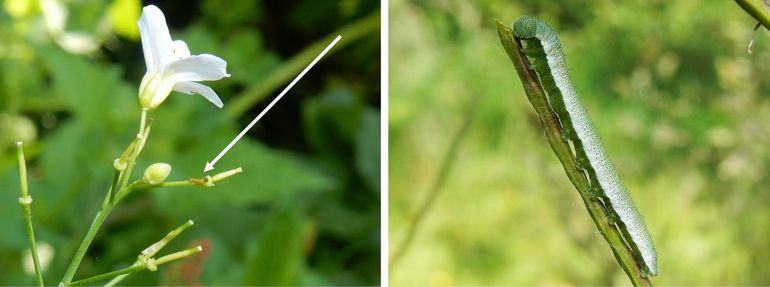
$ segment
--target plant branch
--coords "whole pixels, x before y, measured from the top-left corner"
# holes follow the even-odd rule
[[[104,280],[117,276],[138,272],[147,268],[142,265],[133,265],[130,267],[126,268],[107,273],[102,274],[80,280],[64,285],[67,286],[80,286],[87,285],[91,283],[99,281]]]
[[[149,258],[142,262],[123,269],[98,275],[73,282],[69,284],[64,284],[64,286],[79,286],[88,285],[92,283],[118,276],[126,275],[144,270],[157,271],[157,266],[171,261],[187,257],[202,251],[202,247],[199,246],[189,249],[167,255],[157,259]]]
[[[194,186],[203,186],[210,187],[214,186],[216,182],[223,180],[229,177],[242,172],[242,168],[239,167],[234,169],[229,170],[216,174],[212,176],[206,176],[200,179],[196,178],[192,178],[188,180],[175,181],[165,182],[155,185],[159,187],[171,187]]]
[[[378,10],[364,18],[343,27],[331,33],[302,50],[301,52],[290,59],[274,71],[263,80],[250,86],[243,92],[234,98],[224,109],[226,117],[234,119],[241,115],[256,103],[263,99],[271,92],[287,81],[304,68],[306,64],[315,57],[318,51],[339,35],[344,36],[336,46],[337,49],[330,50],[329,54],[333,53],[364,36],[377,32],[380,25],[380,11]]]
[[[512,30],[503,23],[496,21],[498,33],[504,48],[516,69],[525,91],[528,99],[533,106],[545,131],[549,144],[561,163],[568,177],[579,193],[593,221],[604,238],[609,244],[617,261],[635,286],[651,286],[651,282],[645,276],[641,268],[635,260],[633,255],[633,251],[624,241],[621,233],[610,218],[603,203],[597,197],[590,194],[589,183],[584,173],[577,169],[575,163],[575,157],[568,142],[562,141],[563,137],[558,119],[549,106],[547,98],[535,72],[522,50],[521,44],[513,36]]]
[[[130,267],[138,266],[142,265],[143,260],[151,258],[158,252],[168,243],[178,236],[182,232],[187,228],[194,224],[192,220],[189,220],[174,230],[168,233],[164,238],[148,247],[141,252],[140,251],[139,259]],[[114,286],[130,275],[131,274],[123,274],[114,278],[104,286]]]
[[[407,251],[414,239],[417,230],[423,220],[435,202],[447,179],[453,166],[462,141],[465,137],[468,131],[479,100],[479,96],[472,96],[470,104],[464,114],[464,117],[460,128],[452,139],[450,146],[443,158],[440,165],[439,170],[426,198],[419,206],[416,213],[409,223],[406,233],[402,240],[396,248],[389,260],[389,270],[392,271]]]
[[[146,120],[147,115],[147,111],[143,109],[140,130],[136,137],[121,155],[113,164],[117,172],[112,181],[101,208],[97,213],[86,235],[75,254],[60,284],[69,286],[80,264],[95,236],[110,213],[120,201],[123,198],[135,189],[145,186],[147,186],[138,181],[128,184],[132,169],[147,140],[151,128],[152,120]]]
[[[69,285],[77,270],[87,250],[94,238],[97,232],[115,206],[115,204],[111,203],[101,209],[97,214],[81,244],[75,254],[60,285]]]
[[[760,23],[767,29],[770,29],[770,3],[765,0],[736,0],[736,3],[742,8],[750,15]]]
[[[125,161],[126,166],[122,173],[120,181],[119,190],[125,188],[131,175],[133,166],[134,166],[139,155],[143,149],[150,132],[152,123],[151,118],[148,122],[146,126],[144,125],[145,119],[142,119],[142,125],[140,128],[141,133],[137,133],[136,143],[134,146],[133,150],[129,152],[129,156],[126,162]],[[142,118],[146,118],[146,110],[142,110]]]
[[[44,286],[38,253],[36,249],[36,242],[32,222],[32,213],[31,208],[32,198],[28,191],[27,175],[26,168],[26,161],[24,155],[23,146],[22,142],[17,142],[17,151],[19,164],[21,197],[19,198],[19,202],[22,208],[24,220],[30,251],[33,261],[36,280],[39,286]]]

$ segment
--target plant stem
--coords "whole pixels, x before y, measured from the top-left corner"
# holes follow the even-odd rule
[[[173,181],[161,183],[159,186],[164,187],[175,187],[190,186],[197,185],[188,180],[183,180],[181,181]]]
[[[423,220],[435,202],[447,179],[454,164],[461,143],[468,131],[478,102],[479,96],[472,96],[471,103],[467,106],[461,126],[452,139],[450,145],[441,162],[438,172],[425,200],[419,206],[416,213],[407,228],[406,234],[393,253],[389,261],[389,270],[392,272],[395,267],[407,251],[414,239],[417,230]]]
[[[143,108],[141,112],[140,122],[140,126],[139,133],[138,132],[137,136],[143,136],[144,132],[144,129],[146,125],[147,116],[148,114],[148,110],[145,108]]]
[[[73,278],[87,250],[94,238],[97,232],[100,228],[115,205],[114,202],[113,204],[109,204],[103,208],[98,212],[87,233],[70,264],[62,281],[62,285],[69,285]]]
[[[248,87],[239,95],[234,98],[224,109],[226,116],[231,119],[234,119],[241,115],[256,103],[261,100],[283,83],[287,81],[304,68],[307,62],[314,58],[319,50],[320,50],[338,35],[342,35],[343,38],[329,54],[339,51],[343,47],[355,41],[364,36],[377,32],[380,25],[380,11],[378,10],[370,15],[329,34],[325,37],[315,42],[287,61],[263,80]]]
[[[19,198],[19,202],[22,208],[25,226],[31,255],[33,260],[36,280],[39,286],[44,286],[41,269],[39,261],[39,257],[36,248],[36,242],[32,222],[32,213],[31,209],[32,197],[29,195],[28,188],[26,166],[26,161],[24,155],[23,146],[22,142],[17,142],[17,151],[19,163],[20,181],[21,197]]]
[[[91,277],[73,282],[70,284],[65,284],[65,286],[80,286],[118,276],[126,275],[148,269],[155,272],[157,266],[168,262],[186,257],[202,251],[202,247],[199,246],[192,248],[167,255],[156,260],[151,258],[147,259],[148,261],[152,261],[152,263],[148,262],[145,264],[135,264],[127,268]],[[151,270],[149,266],[153,266]]]
[[[137,137],[122,154],[129,153],[125,169],[121,170],[114,177],[101,208],[97,213],[95,218],[86,234],[70,264],[61,282],[62,285],[69,285],[71,282],[84,256],[98,231],[110,213],[123,197],[130,193],[136,186],[140,186],[139,182],[135,182],[130,185],[128,183],[132,169],[135,164],[137,158],[141,152],[151,129],[151,120],[147,121],[147,110],[142,109],[140,131],[137,135]],[[117,188],[115,187],[117,182],[119,183]]]
[[[126,273],[128,274],[121,274],[118,276],[117,276],[104,285],[106,287],[114,286],[119,283],[124,279],[130,275],[130,273]],[[130,268],[132,268],[138,266],[142,266],[140,261],[136,261]]]
[[[137,142],[132,151],[126,163],[126,168],[122,171],[119,188],[118,190],[121,190],[126,187],[136,161],[144,146],[149,135],[151,128],[151,119],[146,126],[139,127],[142,133],[137,134]],[[146,117],[146,110],[142,110],[142,118]]]
[[[770,29],[770,5],[766,1],[760,0],[736,0],[736,3],[755,19],[760,23],[767,29]]]
[[[142,251],[139,256],[140,259],[135,262],[131,267],[141,265],[141,261],[142,259],[146,260],[152,257],[164,247],[168,243],[178,236],[182,232],[186,229],[194,224],[192,220],[189,220],[180,226],[170,232],[159,241],[151,245]],[[115,277],[104,286],[114,286],[128,276],[130,274],[125,274]]]
[[[91,283],[122,275],[138,272],[147,268],[142,265],[132,265],[132,266],[124,269],[118,270],[111,272],[98,275],[84,279],[73,282],[71,284],[67,284],[67,286],[78,286],[87,285]]]
[[[103,206],[101,210],[97,212],[96,216],[89,229],[86,235],[72,260],[62,281],[62,285],[69,285],[71,282],[84,256],[98,231],[110,213],[121,200],[123,198],[134,190],[145,186],[141,182],[136,181],[115,193],[114,200],[110,203]]]
[[[524,88],[528,99],[533,106],[545,131],[549,144],[561,163],[568,177],[579,193],[593,221],[604,238],[609,244],[617,261],[635,286],[651,286],[651,282],[645,276],[639,264],[635,261],[632,248],[626,244],[620,231],[610,220],[604,205],[597,196],[592,196],[590,193],[588,180],[584,174],[576,168],[574,155],[568,143],[562,140],[563,136],[556,116],[551,109],[546,96],[536,74],[523,52],[520,44],[513,36],[512,30],[503,23],[496,21],[499,36],[505,50],[515,67]]]
[[[182,225],[178,227],[170,232],[159,241],[151,245],[142,251],[139,255],[148,258],[152,257],[163,248],[167,244],[174,239],[186,229],[194,224],[192,220],[188,220]]]
[[[202,251],[202,247],[201,246],[197,246],[192,248],[185,250],[177,252],[158,258],[155,262],[156,265],[160,265],[171,261],[187,257],[193,255]]]
[[[161,183],[154,186],[165,187],[171,187],[194,186],[205,186],[209,187],[214,186],[214,182],[215,183],[242,172],[242,168],[240,167],[233,169],[229,170],[216,174],[212,176],[207,176],[202,179],[194,179],[179,181],[173,181]]]

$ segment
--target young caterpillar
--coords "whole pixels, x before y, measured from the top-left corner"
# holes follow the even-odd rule
[[[558,117],[565,138],[571,140],[575,146],[577,167],[588,173],[592,190],[597,191],[608,199],[611,207],[621,221],[618,225],[627,238],[636,256],[641,255],[641,259],[637,257],[637,261],[644,263],[643,269],[654,277],[658,272],[655,248],[645,225],[629,194],[621,182],[601,143],[595,130],[570,81],[565,60],[558,37],[554,30],[544,22],[532,16],[521,16],[513,22],[513,33],[516,38],[527,44],[524,52],[532,61],[537,74],[547,95],[549,104]]]

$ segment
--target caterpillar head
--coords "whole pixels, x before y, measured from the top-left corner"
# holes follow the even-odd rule
[[[533,16],[524,15],[519,17],[513,22],[513,26],[514,36],[521,39],[531,39],[536,37],[537,27],[538,23],[541,22],[539,19]]]

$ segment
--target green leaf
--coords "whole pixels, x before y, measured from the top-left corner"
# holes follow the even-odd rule
[[[350,144],[358,130],[363,109],[362,105],[351,93],[349,89],[337,89],[322,95],[321,97],[311,99],[306,102],[303,107],[303,126],[309,142],[320,154],[341,155],[340,157],[344,158],[352,148]]]
[[[246,84],[261,81],[280,64],[281,60],[275,53],[264,50],[263,43],[259,34],[253,31],[239,31],[230,38],[222,51],[221,55],[228,63],[228,69],[232,75],[233,80]]]
[[[135,104],[137,100],[136,89],[120,80],[120,72],[117,68],[101,66],[88,59],[66,53],[60,50],[51,48],[40,48],[39,51],[44,63],[50,71],[54,92],[64,98],[75,114],[86,126],[99,126],[115,128],[117,123],[124,123],[135,119],[139,112],[139,106]]]
[[[361,123],[357,132],[355,140],[356,148],[356,168],[359,173],[364,179],[369,187],[373,190],[380,190],[380,112],[367,107],[362,114]]]
[[[30,165],[30,172],[39,175],[30,180],[30,189],[39,191],[35,201],[39,222],[66,222],[68,226],[81,226],[83,220],[90,220],[94,214],[89,212],[96,210],[106,189],[109,176],[111,175],[111,161],[118,155],[116,138],[103,130],[83,128],[80,121],[69,121],[62,125],[46,139],[44,148],[39,158],[39,165]]]
[[[304,258],[303,253],[305,228],[306,224],[303,220],[298,209],[293,205],[288,204],[279,209],[267,220],[268,224],[250,251],[246,260],[245,279],[244,285],[297,285]]]

